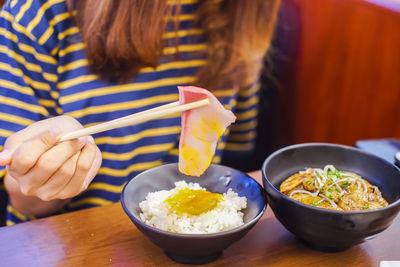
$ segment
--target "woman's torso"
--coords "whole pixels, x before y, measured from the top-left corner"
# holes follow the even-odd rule
[[[37,39],[38,45],[33,49],[46,56],[35,56],[33,64],[40,65],[41,73],[34,73],[34,67],[29,65],[27,72],[32,74],[32,80],[29,84],[38,103],[46,111],[38,112],[37,119],[64,114],[74,117],[85,127],[110,120],[178,100],[177,86],[195,83],[195,76],[199,68],[205,64],[206,56],[206,41],[202,30],[194,25],[195,13],[197,1],[193,0],[182,1],[182,5],[178,35],[179,43],[177,47],[173,44],[176,37],[173,27],[169,25],[163,37],[166,45],[160,58],[158,68],[143,68],[135,79],[122,85],[111,82],[104,82],[89,71],[85,53],[85,48],[78,29],[68,13],[65,1],[56,0],[47,2],[35,0],[31,2],[18,3],[11,9],[2,11],[20,19],[18,23],[31,32]],[[180,126],[180,113],[166,118],[154,120],[137,125],[112,130],[94,135],[95,141],[102,153],[103,162],[97,176],[86,191],[72,200],[65,210],[72,210],[110,203],[119,200],[121,190],[125,183],[141,171],[164,163],[177,161]],[[220,101],[229,108],[235,104],[237,96],[233,89],[215,92]],[[219,143],[214,162],[219,162],[226,138],[225,134]],[[23,117],[24,111],[16,115]],[[15,125],[13,131],[20,130]],[[9,19],[7,23],[13,23]]]

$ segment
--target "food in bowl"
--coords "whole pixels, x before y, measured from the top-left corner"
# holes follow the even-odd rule
[[[226,166],[211,164],[202,176],[198,177],[184,175],[178,169],[178,163],[171,163],[149,169],[136,176],[127,183],[124,188],[121,195],[121,203],[124,210],[133,223],[138,229],[142,233],[153,243],[164,251],[168,257],[179,263],[202,264],[210,262],[216,259],[221,255],[223,251],[246,235],[254,226],[258,222],[265,212],[267,205],[263,188],[253,179],[244,173]],[[149,192],[154,192],[164,190],[169,190],[175,187],[175,182],[184,180],[187,183],[198,183],[209,191],[223,193],[232,190],[242,197],[246,197],[247,201],[246,208],[242,210],[244,224],[233,229],[226,231],[216,233],[200,234],[184,234],[165,231],[145,223],[140,217],[141,209],[139,205],[146,197]]]
[[[389,227],[400,210],[400,171],[395,165],[372,154],[357,148],[338,144],[320,143],[306,143],[293,145],[279,149],[266,158],[262,167],[264,187],[266,191],[268,203],[277,218],[288,231],[314,248],[331,251],[343,250],[372,238]],[[352,172],[366,178],[372,184],[378,186],[383,196],[390,205],[380,208],[355,211],[347,211],[319,208],[304,204],[291,198],[279,190],[282,182],[295,173],[307,167],[323,167],[328,163],[340,170],[344,170]]]
[[[175,182],[175,188],[168,190],[162,190],[148,193],[145,199],[138,204],[141,210],[140,216],[141,220],[147,224],[166,231],[177,233],[181,233],[200,234],[221,232],[229,230],[244,224],[242,210],[247,207],[247,201],[246,197],[241,197],[230,188],[225,194],[211,193],[197,183],[186,183],[184,180]]]
[[[371,184],[356,173],[345,171],[339,171],[332,165],[326,165],[323,169],[319,168],[308,168],[293,175],[286,179],[280,186],[281,192],[298,201],[306,204],[318,207],[336,210],[355,211],[381,208],[387,206],[388,202],[383,198],[381,192],[377,186]]]
[[[216,149],[218,139],[222,136],[228,126],[235,121],[236,117],[231,111],[226,109],[212,93],[205,89],[192,86],[178,86],[179,94],[180,104],[184,104],[209,98],[210,104],[202,107],[182,112],[180,141],[179,146],[179,170],[184,174],[194,176],[200,176],[210,165]]]

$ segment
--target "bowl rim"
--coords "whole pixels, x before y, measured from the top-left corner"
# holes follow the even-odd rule
[[[138,176],[145,173],[150,172],[153,168],[158,168],[169,165],[177,165],[177,163],[168,163],[151,168],[144,171],[135,176],[128,181],[124,186],[121,193],[120,201],[124,211],[134,222],[139,224],[143,227],[149,230],[154,231],[158,233],[172,237],[183,238],[191,238],[200,239],[214,237],[224,236],[228,234],[231,234],[242,231],[252,225],[256,224],[259,219],[263,216],[267,208],[267,202],[265,194],[265,190],[262,185],[258,183],[255,179],[243,172],[233,168],[226,166],[218,164],[211,164],[225,167],[239,172],[248,178],[253,180],[258,186],[260,190],[260,194],[264,202],[262,210],[255,217],[241,225],[226,231],[219,232],[213,233],[195,234],[187,233],[176,233],[167,231],[151,226],[144,222],[139,218],[133,215],[129,210],[125,203],[124,199],[125,191],[129,183]]]
[[[270,188],[281,196],[287,201],[289,201],[303,207],[322,212],[338,214],[346,214],[353,215],[373,213],[394,208],[396,206],[400,205],[400,198],[386,206],[381,208],[368,210],[352,211],[347,211],[333,210],[317,207],[311,206],[295,200],[284,194],[274,187],[267,177],[265,171],[267,163],[278,154],[291,149],[305,147],[314,147],[312,146],[321,147],[330,147],[341,148],[345,150],[350,150],[370,156],[372,156],[382,162],[391,165],[396,171],[400,173],[400,168],[381,158],[373,154],[355,147],[344,145],[332,143],[316,142],[310,142],[308,143],[302,143],[286,146],[279,149],[269,155],[264,161],[262,165],[262,179],[264,184],[266,183],[269,188]],[[266,188],[265,189],[266,193],[269,194]]]

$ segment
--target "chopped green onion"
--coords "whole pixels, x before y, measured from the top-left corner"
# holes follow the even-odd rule
[[[363,209],[368,209],[369,208],[366,204],[365,206],[364,204]]]
[[[331,192],[325,192],[325,197],[326,195],[329,199],[333,199],[333,196]]]
[[[317,206],[318,204],[318,203],[314,201],[313,203],[312,201],[312,206]]]

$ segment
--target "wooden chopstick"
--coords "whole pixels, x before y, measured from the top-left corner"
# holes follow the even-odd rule
[[[65,134],[60,137],[60,142],[78,138],[109,130],[127,126],[136,124],[150,120],[167,116],[175,113],[184,111],[204,106],[209,104],[209,100],[207,98],[202,100],[180,105],[178,101],[140,112],[102,123],[86,128],[81,129]]]

